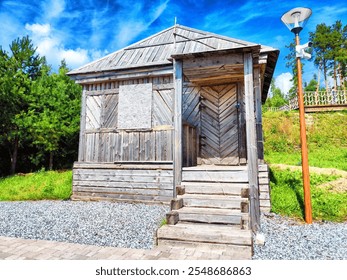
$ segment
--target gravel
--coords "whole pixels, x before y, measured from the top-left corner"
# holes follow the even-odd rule
[[[139,249],[151,249],[154,245],[154,238],[155,232],[169,210],[168,206],[103,202],[53,201],[29,202],[0,202],[0,236],[5,236],[32,239],[50,240],[93,245],[132,248]],[[325,222],[308,225],[270,213],[261,215],[261,226],[260,233],[265,236],[265,245],[254,245],[254,252],[253,259],[274,260],[338,260],[347,259],[347,223],[335,223]]]
[[[264,234],[265,238],[265,245],[255,245],[253,259],[274,260],[343,260],[347,259],[347,223],[338,223],[326,222],[307,224],[286,218],[271,213],[269,214],[262,214],[261,219],[261,228],[260,233]]]
[[[169,206],[159,205],[131,204],[123,203],[101,202],[57,201],[31,201],[29,202],[0,202],[0,236],[16,237],[20,238],[50,240],[84,244],[104,246],[122,247],[140,249],[151,249],[154,245],[154,240],[155,232],[169,210]]]

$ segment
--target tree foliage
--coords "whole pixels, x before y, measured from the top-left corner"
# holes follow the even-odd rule
[[[328,76],[333,77],[335,88],[341,87],[345,87],[346,80],[347,50],[347,25],[344,27],[341,21],[336,21],[333,25],[329,26],[324,23],[317,25],[315,31],[310,33],[310,39],[313,43],[314,55],[314,62],[317,67],[323,71],[326,89],[329,90]],[[337,83],[339,79],[340,84]]]
[[[267,99],[264,105],[266,106],[264,107],[273,107],[277,108],[287,104],[287,100],[285,98],[280,88],[276,87],[275,83],[275,79],[273,79],[272,78],[270,92],[271,90],[271,96],[268,98]]]
[[[36,54],[36,50],[28,36],[12,41],[10,48],[10,52],[6,52],[0,46],[0,66],[0,96],[1,108],[0,113],[1,125],[0,129],[1,135],[0,142],[5,146],[9,153],[11,162],[11,174],[15,172],[16,168],[18,152],[19,147],[26,141],[26,130],[21,117],[22,112],[27,111],[27,97],[30,93],[31,83],[40,76],[42,66],[45,64],[45,59]]]
[[[9,47],[9,53],[0,46],[0,148],[1,154],[0,175],[15,173],[17,166],[17,157],[21,167],[31,165],[30,169],[46,166],[52,167],[54,153],[59,154],[70,153],[66,151],[62,152],[67,146],[77,151],[76,144],[71,145],[72,138],[76,142],[79,126],[79,104],[81,89],[66,75],[68,71],[65,61],[61,66],[58,73],[51,73],[51,69],[46,63],[45,57],[38,56],[29,36],[15,39]],[[47,165],[47,156],[51,159]]]
[[[59,150],[62,139],[71,137],[79,131],[79,124],[80,94],[81,90],[79,85],[75,84],[66,74],[68,70],[64,61],[63,61],[58,73],[49,74],[48,68],[43,71],[42,76],[32,83],[30,99],[28,101],[28,110],[24,113],[23,117],[26,121],[27,129],[33,142],[31,143],[37,147],[39,151],[36,156],[32,158],[35,163],[41,162],[47,152],[49,155],[49,169],[53,169],[53,155]]]

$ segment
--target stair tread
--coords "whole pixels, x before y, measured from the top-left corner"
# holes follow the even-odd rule
[[[177,212],[182,213],[202,214],[211,215],[240,215],[244,214],[248,215],[246,213],[242,213],[239,209],[228,209],[218,208],[192,207],[188,207],[186,206],[178,210],[177,211]]]
[[[183,198],[202,199],[221,200],[235,200],[246,201],[249,199],[245,198],[240,197],[242,196],[236,195],[228,195],[210,194],[191,194],[190,193],[186,194],[177,196],[179,198]]]
[[[240,166],[220,165],[197,165],[199,166],[183,167],[182,170],[185,171],[226,171],[224,170],[231,171],[236,171],[234,172],[243,171],[247,171],[248,169],[247,165]]]
[[[159,239],[157,244],[163,247],[175,248],[184,252],[189,252],[185,255],[185,259],[196,259],[193,255],[189,253],[192,250],[200,252],[201,256],[200,259],[213,259],[217,260],[221,259],[228,260],[248,260],[252,259],[252,247],[250,246],[239,245],[227,244],[221,244],[201,243],[185,241],[167,240],[163,239]]]
[[[193,182],[185,183],[187,182],[182,182],[181,186],[182,185],[184,186],[186,195],[187,194],[209,194],[214,195],[212,194],[219,195],[240,195],[243,189],[248,189],[248,185],[246,184],[239,184],[235,185],[231,184],[209,183],[204,183],[204,184]]]
[[[181,228],[192,229],[205,230],[207,229],[213,231],[221,231],[230,232],[231,234],[240,232],[240,231],[244,232],[248,232],[250,235],[251,236],[252,231],[248,229],[240,229],[230,225],[224,225],[210,224],[190,223],[182,223],[180,222],[175,225],[165,225],[169,227]]]
[[[221,244],[252,245],[252,234],[251,230],[242,229],[238,229],[229,225],[204,224],[188,223],[179,223],[175,225],[166,225],[158,229],[157,234],[159,239],[168,239],[186,241],[201,242]]]

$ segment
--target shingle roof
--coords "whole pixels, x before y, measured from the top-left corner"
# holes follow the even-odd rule
[[[258,46],[259,44],[252,43],[219,35],[213,33],[202,31],[179,25],[175,25],[169,28],[149,37],[88,64],[69,72],[70,75],[90,73],[137,67],[167,64],[171,63],[168,59],[174,54],[182,54],[208,52],[211,51],[233,49],[247,47]]]

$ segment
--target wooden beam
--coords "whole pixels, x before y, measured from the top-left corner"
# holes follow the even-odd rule
[[[173,61],[174,71],[174,86],[175,90],[174,99],[174,144],[173,155],[174,169],[173,190],[173,198],[176,198],[176,186],[181,185],[182,177],[182,105],[183,83],[183,65],[182,61],[174,59]]]
[[[84,85],[82,93],[81,107],[80,124],[79,144],[78,161],[81,162],[85,161],[85,140],[86,120],[86,89]]]
[[[250,189],[250,213],[251,219],[250,224],[252,231],[257,231],[259,227],[260,221],[259,193],[258,182],[258,164],[257,143],[256,134],[254,96],[253,69],[253,62],[252,53],[249,52],[244,54],[244,75],[245,97],[246,131],[247,153],[248,170]]]
[[[235,65],[236,66],[241,64],[242,65],[243,64],[242,53],[238,53],[240,54],[235,54],[227,56],[223,55],[214,55],[203,57],[190,58],[185,60],[184,61],[183,65],[184,69],[211,67],[215,67],[220,68],[226,66],[231,66]]]
[[[257,146],[258,154],[258,160],[259,160],[263,162],[264,158],[263,138],[262,123],[262,95],[261,91],[262,85],[261,86],[260,67],[258,67],[260,66],[254,67],[254,83],[255,99],[255,103],[256,125]]]

